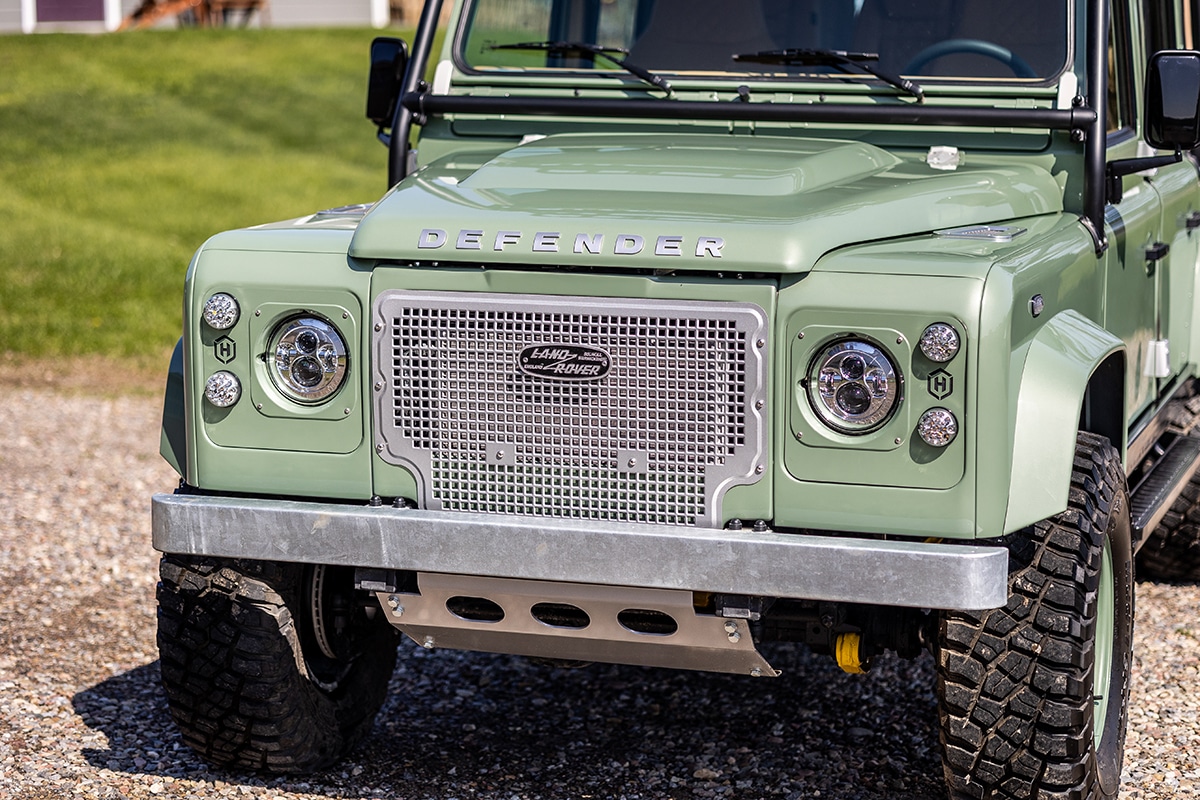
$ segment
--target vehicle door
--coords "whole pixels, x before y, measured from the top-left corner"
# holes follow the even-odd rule
[[[1171,375],[1179,374],[1190,361],[1200,356],[1200,332],[1193,323],[1198,311],[1195,293],[1200,246],[1200,175],[1197,171],[1198,153],[1194,151],[1185,155],[1182,163],[1158,169],[1148,181],[1158,196],[1162,207],[1162,242],[1169,248],[1159,267],[1158,280],[1159,331],[1168,340]],[[1200,18],[1196,13],[1198,0],[1147,0],[1143,5],[1150,54],[1162,50],[1195,49],[1200,41]]]
[[[1126,365],[1126,420],[1133,421],[1155,401],[1163,365],[1157,355],[1163,335],[1158,327],[1162,270],[1162,209],[1160,198],[1143,173],[1123,177],[1118,198],[1112,194],[1105,212],[1109,247],[1104,255],[1106,272],[1105,327],[1124,340],[1129,355]],[[1137,111],[1143,65],[1134,58],[1144,59],[1143,48],[1133,46],[1139,20],[1131,16],[1128,4],[1113,2],[1109,58],[1107,159],[1111,161],[1145,154],[1139,143]]]

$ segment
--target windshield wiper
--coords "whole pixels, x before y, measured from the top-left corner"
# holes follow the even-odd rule
[[[565,41],[537,41],[495,45],[490,46],[488,50],[541,50],[553,54],[586,54],[596,57],[601,57],[644,82],[671,94],[673,89],[666,79],[628,61],[620,56],[628,55],[628,49],[603,46],[585,42]]]
[[[879,69],[870,63],[879,60],[878,54],[824,49],[790,48],[750,53],[734,54],[733,61],[755,63],[791,65],[818,65],[831,66],[849,74],[868,74],[916,98],[918,102],[923,102],[924,97],[922,88],[915,82]],[[853,72],[850,68],[856,68],[862,72]]]

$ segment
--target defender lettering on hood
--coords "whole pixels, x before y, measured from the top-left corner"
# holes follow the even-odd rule
[[[494,252],[504,252],[508,247],[524,248],[533,253],[550,253],[567,252],[567,246],[573,254],[601,255],[606,247],[604,234],[577,233],[573,237],[559,232],[537,232],[527,241],[525,233],[520,231],[498,231],[493,234],[481,229],[460,229],[454,237],[454,250],[482,250],[489,245]],[[696,258],[721,258],[725,241],[722,237],[700,236],[692,240],[680,235],[661,235],[653,238],[652,250],[647,250],[647,238],[637,234],[618,234],[613,237],[610,252],[615,255],[636,255],[646,252],[658,256],[680,256],[693,253]],[[451,239],[446,230],[433,228],[421,229],[417,245],[418,249],[441,249]]]

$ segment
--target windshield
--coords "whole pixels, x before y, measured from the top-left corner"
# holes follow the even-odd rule
[[[689,73],[733,73],[758,77],[782,77],[837,71],[819,59],[786,60],[750,57],[780,50],[831,50],[878,56],[873,65],[886,72],[915,76],[976,79],[1052,79],[1062,71],[1067,61],[1068,11],[1066,0],[779,0],[473,0],[456,54],[465,68],[478,71],[515,69],[620,71],[612,62],[579,50],[495,48],[499,45],[538,42],[584,43],[627,51],[627,61],[637,67],[673,75]]]

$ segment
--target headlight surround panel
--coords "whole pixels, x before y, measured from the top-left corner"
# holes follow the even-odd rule
[[[786,335],[790,338],[788,431],[784,443],[784,469],[797,480],[829,483],[946,489],[958,483],[965,470],[967,437],[963,436],[967,405],[968,328],[953,316],[942,312],[889,311],[871,315],[853,314],[869,324],[854,324],[845,313],[806,309],[793,315]],[[953,326],[961,338],[960,351],[946,363],[931,361],[918,347],[924,329],[938,320]],[[955,417],[959,431],[952,441],[941,447],[929,445],[918,433],[918,421],[932,407],[944,408]],[[857,395],[862,408],[849,404],[851,413],[837,403],[838,391],[847,386],[864,387]],[[867,376],[873,368],[879,369],[886,381],[868,381]],[[844,370],[842,360],[851,359]]]
[[[227,331],[213,330],[200,316],[199,302],[191,318],[193,337],[186,345],[195,364],[194,396],[201,400],[204,439],[221,448],[275,450],[339,454],[351,453],[361,445],[365,429],[362,415],[363,375],[358,368],[363,362],[360,343],[360,305],[355,295],[343,289],[331,288],[321,290],[266,287],[227,280],[198,287],[197,295],[205,299],[215,291],[224,291],[235,297],[242,310],[240,321]],[[278,343],[278,334],[291,319],[315,318],[335,328],[346,352],[346,367],[339,387],[317,402],[302,402],[284,390],[271,362]],[[236,405],[220,410],[202,398],[206,379],[220,369],[237,376],[243,393]],[[230,255],[223,253],[222,262]]]
[[[256,409],[261,416],[292,420],[299,419],[339,421],[355,415],[358,410],[365,373],[361,368],[366,363],[360,345],[359,310],[349,297],[343,299],[330,292],[330,299],[341,302],[331,303],[304,302],[299,294],[294,299],[259,303],[246,316],[251,318],[252,341],[255,378],[251,384],[250,389]],[[290,322],[303,319],[317,320],[331,327],[341,339],[346,353],[346,368],[339,387],[318,400],[306,402],[300,398],[305,396],[290,388],[277,368],[279,347],[283,335]],[[292,333],[299,334],[302,329],[296,328]]]

